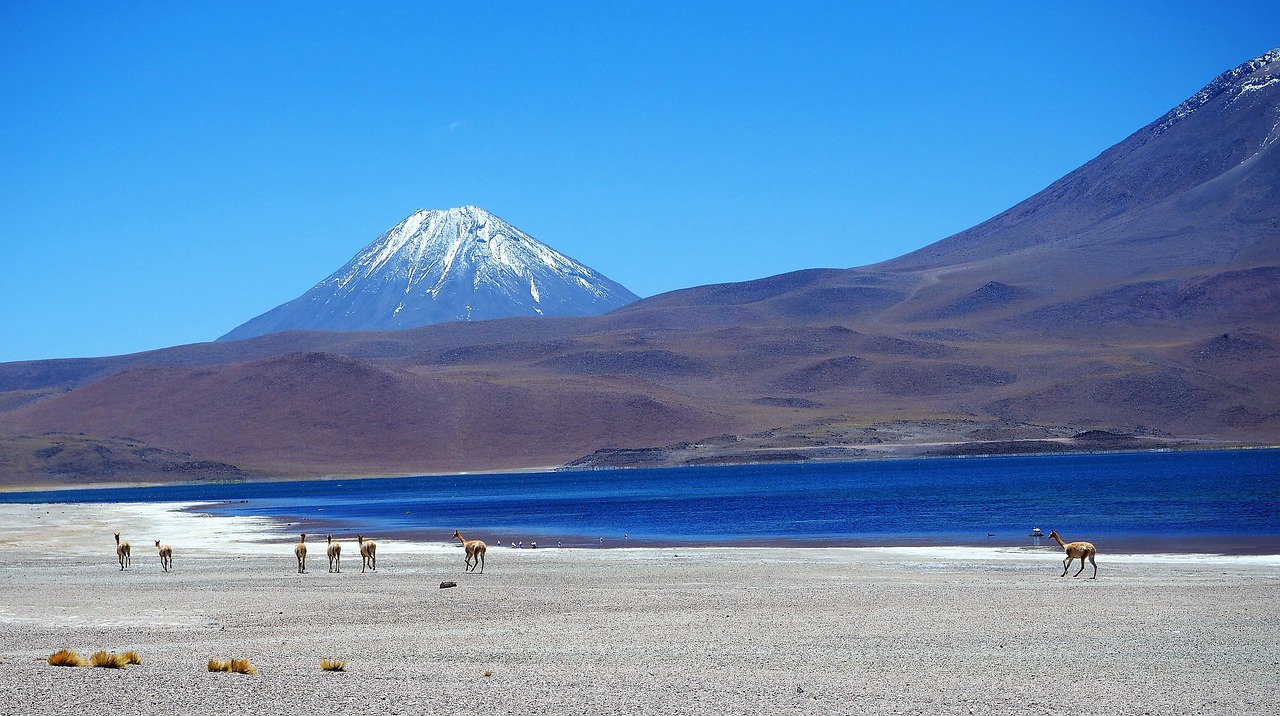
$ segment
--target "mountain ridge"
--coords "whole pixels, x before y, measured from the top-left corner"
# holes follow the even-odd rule
[[[1130,212],[1149,210],[1173,197],[1200,187],[1210,193],[1212,180],[1233,171],[1254,174],[1266,188],[1262,195],[1246,199],[1244,209],[1273,221],[1278,215],[1273,172],[1279,159],[1274,148],[1280,133],[1280,115],[1275,106],[1276,89],[1280,86],[1280,49],[1275,49],[1221,74],[1192,97],[1029,198],[975,226],[917,250],[867,268],[895,271],[960,266],[972,258],[988,257],[995,247],[1004,253],[1036,250],[1051,241],[1106,242],[1114,238],[1105,234],[1110,222]],[[1211,206],[1201,206],[1193,224],[1203,233],[1224,220],[1213,216]],[[1165,226],[1166,218],[1158,217],[1157,227],[1147,233],[1179,231],[1187,226]],[[993,247],[986,243],[999,234],[1003,245]],[[1277,258],[1274,249],[1267,259]],[[1165,256],[1176,261],[1181,256]]]

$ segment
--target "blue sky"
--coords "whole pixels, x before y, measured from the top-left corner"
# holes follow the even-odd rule
[[[8,1],[0,11],[0,361],[109,355],[209,340],[310,288],[413,210],[477,204],[645,296],[699,284],[751,279],[802,268],[858,266],[901,255],[977,223],[1033,194],[1190,96],[1220,72],[1280,45],[1280,8],[1273,3],[777,2],[58,3]]]

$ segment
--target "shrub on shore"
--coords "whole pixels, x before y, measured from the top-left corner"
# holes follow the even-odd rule
[[[247,674],[252,675],[257,673],[257,669],[246,659],[232,659],[224,661],[219,661],[211,658],[208,663],[208,670],[211,672],[223,672]]]
[[[129,665],[129,661],[122,655],[101,650],[94,653],[90,659],[90,665],[94,667],[105,668],[124,669]]]
[[[345,671],[347,662],[343,660],[335,660],[325,659],[320,662],[320,669],[324,671]]]
[[[78,667],[83,666],[87,663],[76,653],[67,649],[61,649],[48,657],[47,663],[56,666],[65,666]]]

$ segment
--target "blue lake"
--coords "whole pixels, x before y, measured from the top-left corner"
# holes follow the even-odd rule
[[[1280,553],[1280,449],[868,461],[816,464],[459,475],[404,478],[192,485],[0,494],[0,502],[201,502],[201,510],[220,515],[255,515],[279,518],[283,530],[447,541],[455,528],[490,541],[588,546],[802,544],[829,545],[1026,545],[1032,527],[1058,530],[1066,540],[1089,539],[1108,551],[1164,552]]]

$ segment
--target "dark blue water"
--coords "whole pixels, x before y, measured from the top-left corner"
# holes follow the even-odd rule
[[[1025,545],[1032,527],[1058,530],[1066,540],[1088,539],[1111,550],[1252,553],[1280,553],[1280,450],[1253,450],[870,461],[832,464],[680,468],[204,485],[0,494],[0,502],[219,502],[201,510],[216,514],[272,516],[290,524],[288,531],[334,532],[447,541],[455,528],[490,541],[599,546],[788,544],[855,545]]]

